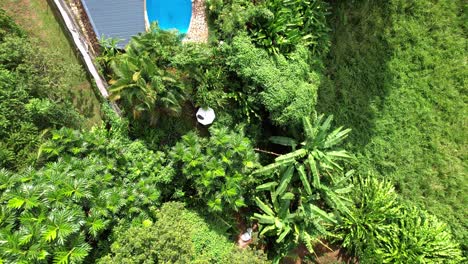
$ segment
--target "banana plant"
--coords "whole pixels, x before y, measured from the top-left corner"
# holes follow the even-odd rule
[[[293,176],[294,168],[290,165],[284,172],[283,178],[279,184],[276,182],[270,182],[261,185],[256,188],[259,191],[269,190],[270,194],[270,203],[261,201],[257,196],[255,199],[256,203],[263,213],[263,214],[254,213],[254,217],[263,225],[260,235],[264,235],[265,233],[272,232],[277,236],[276,242],[281,243],[287,235],[297,230],[295,223],[296,214],[290,212],[290,208],[291,202],[294,198],[294,194],[286,190]]]
[[[296,246],[302,243],[307,247],[310,252],[313,252],[313,245],[316,243],[322,243],[320,239],[330,235],[328,229],[337,223],[334,214],[323,210],[310,201],[311,198],[308,191],[303,192],[303,189],[310,189],[310,187],[298,186],[294,183],[299,182],[301,177],[297,167],[293,164],[280,171],[281,178],[280,182],[273,181],[261,185],[256,188],[257,191],[267,191],[270,193],[264,202],[256,196],[256,203],[262,213],[255,213],[254,217],[259,223],[261,227],[260,236],[274,236],[276,239],[274,244],[278,245],[277,250],[276,261],[278,261],[292,250]]]
[[[287,146],[292,148],[292,152],[280,156],[275,159],[275,162],[260,169],[255,172],[257,174],[271,174],[279,168],[290,165],[298,162],[303,181],[307,179],[314,188],[320,188],[322,180],[335,183],[340,182],[341,173],[344,169],[339,163],[342,161],[349,161],[352,157],[347,151],[338,147],[347,137],[351,130],[341,127],[337,128],[330,132],[331,124],[333,116],[324,119],[324,115],[319,115],[312,124],[308,118],[303,118],[303,127],[305,136],[305,140],[298,144],[296,140],[291,138],[278,136],[269,138],[274,143]],[[301,148],[297,149],[298,145]]]
[[[351,202],[347,196],[354,186],[349,181],[353,171],[345,172],[340,162],[349,160],[351,157],[345,150],[337,148],[339,144],[343,142],[350,130],[341,127],[330,131],[332,118],[331,116],[325,119],[322,114],[312,124],[309,119],[303,119],[305,139],[300,145],[295,139],[284,137],[273,137],[269,140],[275,143],[291,147],[292,152],[277,157],[273,163],[256,170],[254,174],[268,175],[272,180],[257,187],[257,195],[264,198],[255,197],[260,213],[255,213],[254,217],[259,223],[261,227],[260,236],[272,236],[276,238],[275,243],[280,250],[278,257],[280,258],[289,252],[293,247],[303,243],[311,253],[315,243],[321,243],[321,239],[333,236],[328,230],[338,223],[341,214],[350,215],[349,206]],[[265,191],[269,191],[269,195],[265,195]]]

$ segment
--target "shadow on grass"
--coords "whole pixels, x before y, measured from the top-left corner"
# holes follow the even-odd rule
[[[332,30],[332,43],[330,53],[325,62],[326,66],[325,77],[319,90],[317,109],[318,113],[333,114],[337,125],[353,129],[348,141],[352,149],[364,147],[372,137],[373,132],[375,115],[382,107],[385,98],[388,92],[386,84],[392,79],[386,64],[390,58],[392,52],[381,36],[389,23],[385,13],[385,5],[371,1],[344,2],[336,1],[332,6],[332,15],[330,19]]]

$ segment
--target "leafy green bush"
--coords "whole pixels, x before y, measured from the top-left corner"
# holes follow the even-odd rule
[[[308,56],[306,48],[301,48],[291,54],[289,60],[283,56],[278,56],[274,59],[269,56],[266,51],[255,47],[248,36],[244,35],[233,38],[232,45],[226,45],[225,53],[227,54],[226,63],[231,71],[237,74],[238,78],[242,79],[246,86],[252,87],[252,91],[247,94],[252,98],[259,97],[260,101],[270,114],[270,119],[276,124],[283,126],[300,126],[302,117],[311,115],[316,102],[316,95],[321,76],[316,72],[312,70],[308,63]]]
[[[212,24],[211,31],[215,31],[210,34],[216,34],[217,37],[222,40],[229,40],[238,35],[239,31],[245,31],[247,22],[249,21],[251,14],[256,8],[253,2],[248,0],[206,0],[210,18]]]
[[[257,181],[249,175],[258,165],[258,158],[252,147],[250,140],[246,138],[241,130],[237,132],[230,131],[226,128],[221,128],[214,126],[209,129],[211,135],[207,138],[202,138],[194,133],[190,133],[182,137],[182,141],[176,144],[170,153],[170,157],[174,167],[180,174],[175,178],[177,188],[174,194],[176,196],[184,195],[188,203],[201,203],[208,206],[213,212],[223,213],[237,211],[242,207],[246,206],[246,196],[250,196],[250,187]]]
[[[64,127],[80,128],[83,122],[83,117],[76,111],[68,97],[62,90],[70,84],[64,76],[80,73],[77,69],[54,61],[54,54],[47,54],[41,49],[36,47],[2,10],[0,10],[0,167],[16,170],[34,164],[36,150],[43,131],[50,129]]]
[[[326,54],[330,44],[328,31],[330,31],[326,18],[329,8],[326,1],[318,0],[295,0],[291,1],[279,0],[257,1],[235,0],[226,1],[212,0],[207,1],[209,13],[213,26],[212,28],[219,39],[229,41],[236,36],[240,35],[244,32],[248,32],[256,46],[266,50],[271,54],[277,55],[281,54],[285,55],[293,51],[298,47],[306,47],[315,56],[322,56]]]
[[[401,202],[392,185],[388,182],[380,182],[374,178],[360,178],[356,183],[356,187],[352,195],[355,206],[351,208],[351,215],[344,218],[342,223],[338,224],[336,231],[341,237],[343,246],[358,256],[363,263],[459,263],[462,259],[459,244],[454,241],[450,230],[446,224],[427,212]]]
[[[193,95],[191,99],[196,106],[206,107],[210,107],[215,109],[224,107],[230,97],[228,88],[226,89],[228,85],[228,75],[226,72],[226,68],[222,54],[219,47],[215,46],[211,46],[204,43],[190,43],[184,43],[181,51],[172,58],[172,63],[177,69],[181,70],[185,73],[183,78],[186,86],[191,90]]]
[[[25,34],[22,29],[21,29],[16,25],[11,17],[7,16],[4,10],[0,8],[0,40],[2,40],[3,41],[6,36],[17,36],[21,37],[25,35]]]
[[[306,47],[311,50],[312,54],[322,56],[326,54],[330,45],[328,33],[329,29],[326,17],[328,13],[328,6],[327,2],[320,0],[269,0],[262,1],[257,10],[252,12],[252,16],[247,24],[248,31],[257,45],[264,48],[272,54],[287,54],[292,51],[297,47]]]
[[[268,263],[263,254],[248,249],[244,250],[238,250],[234,244],[215,231],[195,212],[185,209],[183,203],[171,202],[163,205],[156,215],[157,221],[153,224],[148,224],[138,227],[132,227],[117,234],[116,242],[112,246],[112,253],[101,259],[98,263],[114,263],[118,264],[147,263],[244,263]]]
[[[81,263],[86,258],[93,259],[103,253],[109,245],[106,241],[114,226],[118,224],[140,223],[154,218],[152,213],[161,203],[165,186],[171,181],[173,174],[172,168],[165,167],[165,155],[160,152],[155,153],[149,150],[139,141],[132,142],[119,134],[115,135],[102,128],[96,128],[91,131],[82,133],[69,129],[64,129],[52,132],[52,138],[42,145],[39,159],[43,162],[50,161],[41,169],[23,171],[15,174],[4,171],[0,171],[0,239],[5,242],[0,244],[0,260],[9,263]]]

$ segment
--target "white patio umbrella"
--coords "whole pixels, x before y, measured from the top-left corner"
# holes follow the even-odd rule
[[[215,113],[213,109],[211,108],[199,108],[199,109],[196,114],[197,121],[201,124],[203,125],[207,125],[212,124],[215,118]]]

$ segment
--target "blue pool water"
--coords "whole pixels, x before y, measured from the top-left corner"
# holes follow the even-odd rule
[[[147,0],[147,10],[148,18],[150,23],[157,21],[160,28],[168,30],[171,29],[176,29],[183,33],[187,33],[189,27],[192,11],[192,5],[191,0]]]

